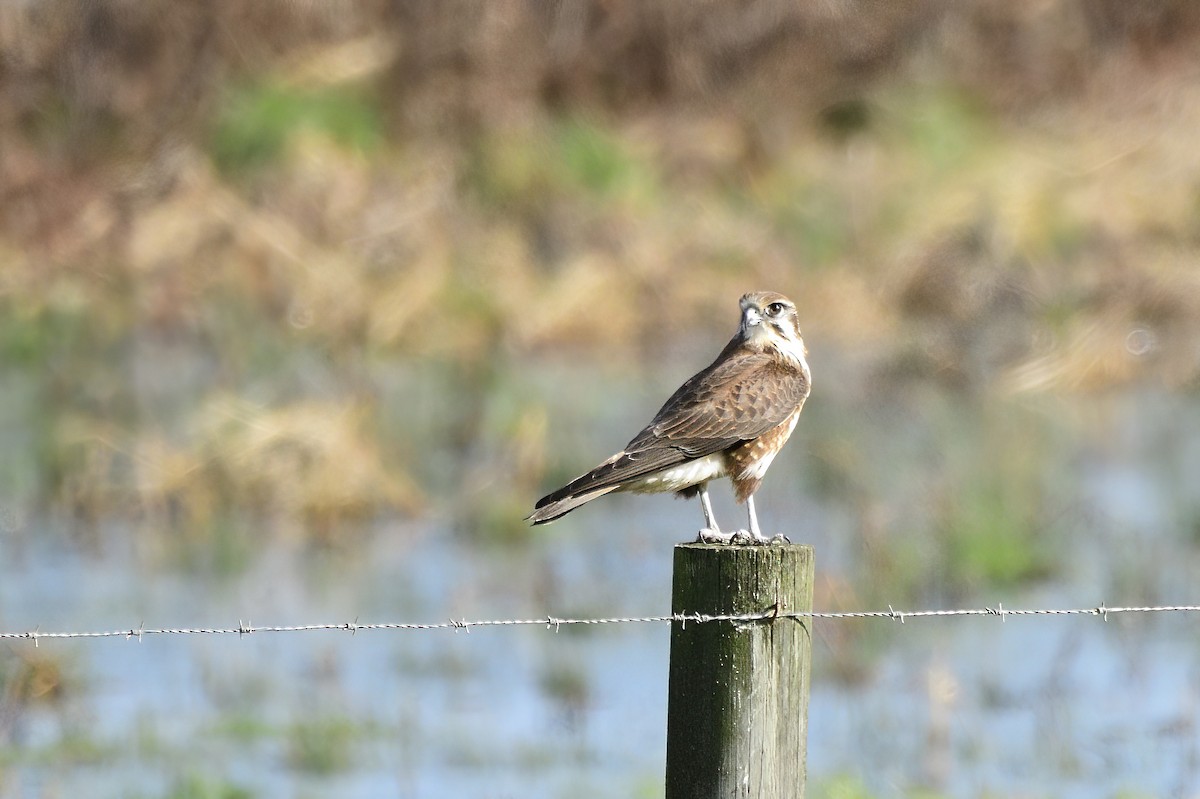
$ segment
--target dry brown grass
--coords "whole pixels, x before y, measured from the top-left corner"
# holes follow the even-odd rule
[[[381,390],[372,362],[447,363],[480,380],[465,391],[492,392],[487,370],[556,351],[617,360],[659,356],[682,331],[730,327],[733,299],[748,288],[777,287],[797,298],[811,339],[840,347],[881,372],[999,390],[1089,389],[1149,379],[1193,387],[1200,375],[1200,287],[1194,273],[1200,226],[1199,11],[1184,0],[1132,4],[1081,0],[797,4],[445,3],[209,3],[177,8],[113,0],[88,5],[24,4],[0,8],[0,300],[6,321],[4,345],[44,384],[46,501],[93,514],[132,512],[202,528],[233,504],[332,531],[340,521],[424,506],[406,454],[378,433]],[[169,412],[148,409],[135,344],[148,338],[172,343],[210,370]],[[487,443],[490,461],[534,484],[541,468],[535,407],[502,443]],[[464,410],[459,429],[478,432],[477,408]]]

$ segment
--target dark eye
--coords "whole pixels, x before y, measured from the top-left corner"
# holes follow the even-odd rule
[[[768,316],[775,317],[781,314],[784,310],[785,306],[781,303],[777,302],[773,302],[766,307],[766,313]]]

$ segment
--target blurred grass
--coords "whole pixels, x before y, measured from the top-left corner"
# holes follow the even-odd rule
[[[849,774],[830,777],[814,786],[813,795],[817,799],[873,799],[880,794],[870,790],[858,776]],[[901,795],[910,799],[937,799],[945,795],[941,792],[917,787],[910,787],[901,794],[890,791],[881,795]]]
[[[163,799],[250,799],[254,796],[253,792],[232,782],[213,778],[209,776],[194,774],[177,779],[173,785],[162,795]]]
[[[84,681],[79,675],[79,666],[69,658],[41,651],[7,646],[0,650],[0,762],[4,760],[3,753],[9,743],[20,742],[26,722],[26,712],[39,707],[61,707],[68,698],[82,690]]]
[[[288,762],[291,767],[312,774],[328,775],[347,770],[352,767],[355,742],[369,733],[362,723],[349,718],[328,717],[307,719],[293,725],[288,734]]]
[[[654,165],[649,159],[639,157],[617,132],[580,117],[549,120],[546,125],[482,132],[474,142],[466,169],[466,178],[486,207],[505,213],[523,210],[528,213],[554,201],[573,200],[589,202],[610,213],[622,205],[650,207],[659,195]]]
[[[869,393],[920,383],[941,386],[966,404],[1026,394],[1156,384],[1193,392],[1200,381],[1200,282],[1193,256],[1200,239],[1200,92],[1192,80],[1200,22],[1192,5],[1162,1],[1135,14],[1118,5],[1056,0],[1037,13],[990,3],[908,4],[853,15],[782,5],[770,30],[741,25],[736,12],[669,3],[661,11],[583,4],[597,27],[576,27],[570,15],[509,4],[467,15],[420,4],[392,11],[371,3],[332,15],[314,3],[256,9],[215,1],[177,26],[142,8],[101,1],[82,16],[49,2],[40,25],[15,7],[0,14],[22,93],[0,93],[0,349],[16,399],[3,424],[23,467],[0,470],[0,499],[12,520],[57,513],[93,530],[102,518],[129,518],[143,531],[180,530],[185,561],[234,572],[246,554],[237,541],[246,525],[333,543],[376,516],[446,512],[461,530],[502,541],[523,540],[528,500],[555,478],[571,476],[569,451],[552,451],[546,398],[524,387],[528,374],[554,358],[655,370],[695,331],[721,336],[733,328],[733,300],[751,287],[777,287],[797,299],[809,338],[854,364],[836,378]],[[1034,440],[985,432],[922,497],[929,510],[903,519],[920,545],[909,549],[865,528],[863,543],[899,569],[891,600],[942,570],[956,575],[948,593],[1046,577],[1055,557],[1033,533],[1047,521],[1046,466],[1011,454]],[[821,440],[815,489],[856,500],[879,488],[867,442],[848,434]],[[986,463],[993,446],[1012,462]]]
[[[967,588],[976,589],[1012,586],[1053,576],[1058,561],[1051,554],[1037,506],[1019,487],[988,485],[968,488],[953,499],[953,507],[939,523],[938,535],[948,544],[942,569]]]
[[[308,134],[321,135],[343,148],[366,155],[382,144],[384,132],[379,114],[369,97],[341,86],[332,88],[306,89],[289,86],[259,84],[230,88],[217,114],[209,150],[217,169],[227,177],[236,178],[250,171],[278,165],[294,138]]]

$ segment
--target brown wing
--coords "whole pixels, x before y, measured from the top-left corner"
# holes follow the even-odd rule
[[[802,371],[780,363],[776,358],[764,353],[742,353],[720,361],[686,382],[663,406],[650,424],[627,445],[626,452],[633,453],[669,447],[680,452],[685,460],[699,458],[725,449],[741,441],[757,438],[787,420],[808,395],[810,383]]]
[[[665,468],[719,452],[740,442],[758,437],[787,420],[808,395],[810,383],[802,371],[782,364],[768,354],[735,352],[731,354],[722,353],[716,362],[684,383],[667,401],[647,427],[631,440],[625,449],[594,469],[540,500],[535,506],[534,523],[550,520],[576,506],[571,498],[607,493],[623,483]]]

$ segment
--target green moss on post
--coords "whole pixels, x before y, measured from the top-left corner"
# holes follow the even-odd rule
[[[671,641],[666,786],[666,799],[707,799],[729,797],[764,799],[798,799],[805,794],[807,719],[811,657],[811,619],[779,618],[753,622],[673,623]],[[682,544],[675,547],[672,612],[676,613],[722,615],[765,612],[777,606],[780,613],[812,611],[813,552],[805,545],[738,546]]]

